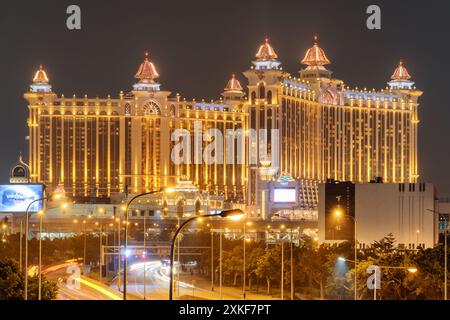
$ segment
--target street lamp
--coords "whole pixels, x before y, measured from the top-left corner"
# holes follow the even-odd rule
[[[42,276],[42,271],[41,273],[42,265],[42,226],[43,210],[41,210],[38,212],[39,218],[39,260],[38,279],[38,300],[41,300],[41,294]]]
[[[129,216],[129,207],[134,200],[141,197],[161,192],[170,193],[172,193],[176,190],[173,188],[166,188],[166,187],[160,189],[156,191],[152,191],[139,194],[130,199],[127,203],[124,209],[125,211],[125,233],[124,252],[127,252],[128,230],[129,220],[128,222]],[[124,255],[124,264],[123,268],[124,272],[123,278],[124,284],[123,296],[123,300],[127,300],[127,259],[128,259],[127,255]],[[121,256],[119,252],[119,261]],[[119,246],[120,248],[120,244],[119,242]],[[120,270],[119,268],[119,272],[120,274]]]
[[[28,212],[33,204],[37,202],[43,202],[50,199],[59,200],[65,197],[65,193],[57,191],[50,195],[39,198],[32,201],[28,204],[25,214],[26,218],[25,233],[25,262],[24,267],[25,275],[24,296],[24,300],[28,300],[28,242],[29,234],[28,236],[29,230],[29,219],[32,213]],[[67,204],[64,203],[60,206],[65,207]]]
[[[444,300],[447,300],[448,274],[447,268],[448,262],[448,248],[447,243],[448,231],[449,213],[442,213],[434,210],[428,209],[427,208],[428,211],[442,215],[444,218],[445,223],[444,228]]]
[[[251,239],[247,239],[246,232],[246,228],[247,224],[249,226],[253,225],[251,221],[247,221],[244,223],[243,232],[244,233],[243,240],[243,298],[246,299],[246,242],[250,240]]]
[[[357,300],[357,221],[356,217],[346,214],[343,213],[339,207],[334,211],[335,215],[338,219],[345,216],[353,220],[354,226],[354,261],[355,265],[354,280],[354,300]]]
[[[291,264],[290,268],[291,274],[290,273],[291,289],[291,300],[294,300],[294,275],[293,256],[293,240],[292,227],[291,225],[290,232],[290,264]],[[284,219],[290,222],[292,222],[291,218],[284,216],[279,215],[281,214],[276,214],[273,216]],[[282,279],[282,296],[283,294],[283,289],[284,284]],[[281,225],[282,229],[284,229],[284,225]],[[282,258],[282,268],[284,264]],[[282,247],[282,254],[283,252],[284,251]]]
[[[173,267],[174,253],[175,243],[178,235],[183,228],[185,226],[189,223],[199,218],[214,217],[219,216],[217,217],[227,218],[234,221],[237,221],[243,218],[245,214],[242,210],[238,209],[231,209],[229,210],[224,210],[218,213],[214,214],[208,214],[200,216],[194,216],[188,219],[181,224],[176,231],[174,235],[171,243],[170,254],[170,271],[169,296],[169,300],[173,300]]]

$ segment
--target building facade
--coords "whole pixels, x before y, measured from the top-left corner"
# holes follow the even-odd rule
[[[171,156],[177,141],[173,141],[173,134],[178,128],[189,134],[190,147],[202,150],[213,142],[204,137],[197,142],[194,132],[199,129],[203,134],[209,129],[243,131],[268,129],[267,155],[279,155],[274,165],[280,174],[287,173],[296,179],[315,182],[330,179],[367,182],[378,176],[387,182],[416,182],[419,176],[417,162],[418,97],[423,93],[416,90],[402,61],[393,74],[386,90],[377,91],[349,89],[342,80],[332,78],[332,72],[325,67],[331,63],[314,38],[314,43],[301,61],[305,66],[296,78],[283,70],[277,55],[267,38],[260,47],[250,69],[242,73],[248,81],[247,96],[239,81],[234,75],[227,84],[220,100],[209,102],[188,101],[161,89],[156,68],[146,55],[135,76],[137,80],[129,94],[121,92],[117,98],[66,97],[53,91],[46,73],[42,67],[37,71],[29,92],[25,93],[29,111],[29,164],[32,182],[44,182],[50,190],[61,183],[70,195],[107,197],[120,192],[134,193],[153,190],[176,183],[179,178],[188,179],[201,190],[217,195],[223,195],[227,200],[255,205],[258,201],[258,163],[250,163],[249,156],[254,156],[248,137],[243,144],[234,139],[215,145],[226,155],[232,149],[232,163],[225,161],[206,163],[197,160],[194,152],[182,163],[173,163]],[[236,160],[239,149],[244,153],[244,163]],[[274,144],[271,129],[277,129],[278,133]],[[266,160],[261,154],[259,159]]]
[[[319,203],[318,226],[320,243],[333,243],[355,239],[355,221],[356,223],[356,236],[359,249],[370,248],[375,241],[379,241],[390,234],[395,238],[397,246],[407,249],[429,248],[434,246],[438,241],[438,216],[431,211],[437,210],[436,191],[434,185],[430,183],[369,183],[333,182],[319,185]]]

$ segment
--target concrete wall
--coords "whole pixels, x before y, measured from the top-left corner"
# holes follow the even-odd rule
[[[437,243],[437,217],[426,209],[435,210],[435,192],[434,185],[430,183],[424,184],[424,190],[416,183],[413,190],[413,184],[404,183],[404,190],[400,191],[399,184],[389,183],[368,183],[364,184],[356,184],[355,193],[355,211],[357,223],[357,239],[360,246],[370,246],[374,241],[379,240],[391,232],[397,240],[397,245],[402,244],[407,248],[416,248],[418,244],[431,247]],[[325,228],[325,184],[320,184],[319,189],[319,242],[324,242]]]

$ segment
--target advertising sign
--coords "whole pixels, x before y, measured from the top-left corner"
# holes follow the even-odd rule
[[[0,185],[0,212],[25,213],[28,206],[32,201],[43,197],[43,185],[39,184],[10,184],[8,185]],[[29,212],[36,212],[42,209],[42,201],[37,201],[30,207]]]
[[[274,192],[273,198],[273,202],[279,204],[295,204],[296,202],[296,188],[294,187],[292,188],[276,188],[272,191]]]

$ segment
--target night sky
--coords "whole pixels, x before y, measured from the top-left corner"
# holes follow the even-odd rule
[[[440,196],[450,196],[450,108],[449,99],[450,55],[449,26],[450,2],[434,0],[421,1],[416,4],[411,1],[338,1],[334,0],[324,1],[283,0],[273,1],[200,1],[194,0],[184,1],[154,0],[92,1],[44,1],[2,0],[0,6],[0,37],[2,45],[0,52],[0,82],[2,114],[0,118],[1,151],[0,164],[0,182],[7,182],[11,165],[15,162],[20,151],[27,153],[27,105],[23,97],[39,64],[43,64],[48,72],[54,91],[59,94],[96,97],[117,96],[120,90],[129,91],[134,81],[133,77],[147,49],[159,73],[162,89],[180,93],[183,97],[209,100],[218,98],[231,74],[236,72],[242,84],[246,84],[241,72],[247,69],[264,37],[268,36],[285,70],[296,76],[300,66],[299,61],[310,46],[315,33],[319,34],[319,43],[331,61],[330,69],[334,71],[334,77],[344,80],[350,87],[384,88],[399,60],[403,58],[417,88],[425,92],[420,100],[419,151],[419,171],[422,181],[434,182]],[[66,28],[66,8],[71,4],[80,5],[82,12],[82,31],[71,31]],[[381,7],[382,29],[374,31],[366,29],[366,7],[374,3]]]

